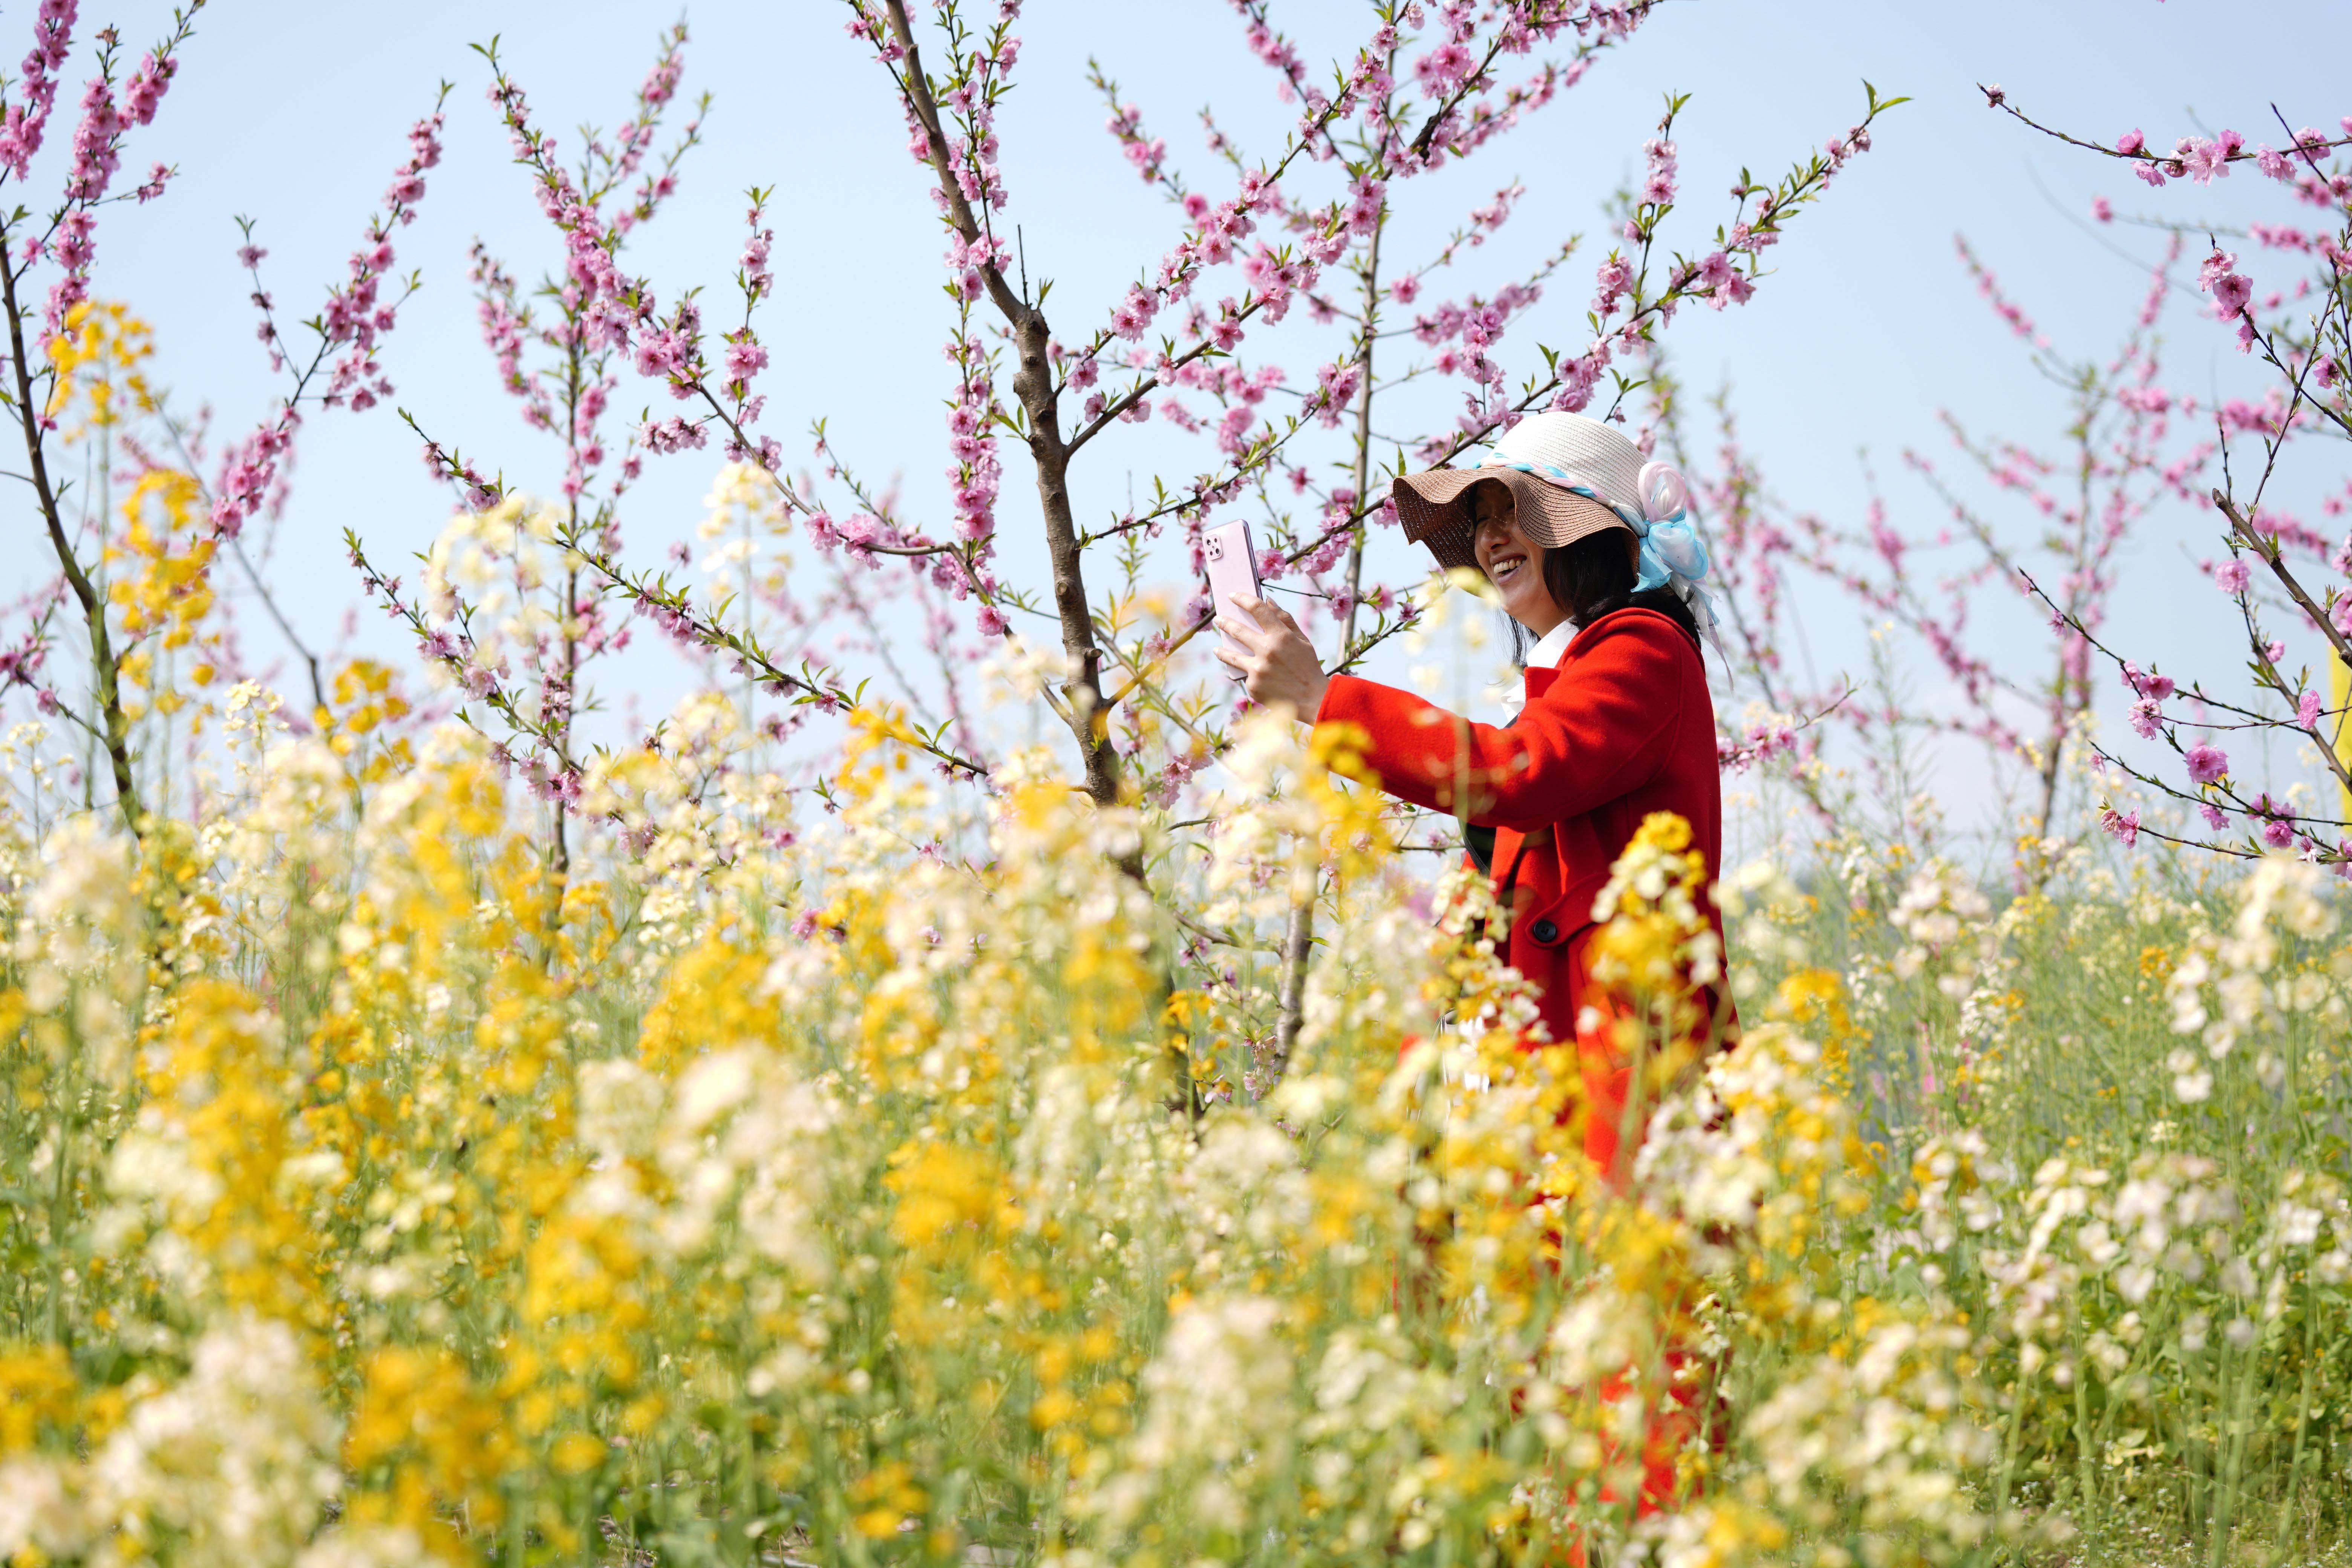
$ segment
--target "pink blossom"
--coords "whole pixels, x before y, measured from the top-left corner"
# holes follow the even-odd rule
[[[2315,731],[2322,708],[2322,698],[2317,690],[2305,690],[2297,701],[2296,721],[2298,726],[2307,731]]]
[[[1708,302],[1712,308],[1720,310],[1731,304],[1742,303],[1753,294],[1753,283],[1731,263],[1726,252],[1718,250],[1708,255],[1699,265],[1698,279],[1709,289]]]
[[[1414,64],[1413,70],[1423,89],[1433,97],[1443,97],[1467,76],[1475,63],[1468,50],[1459,44],[1449,42],[1423,56]]]
[[[1318,368],[1317,406],[1318,421],[1327,427],[1337,427],[1342,408],[1354,398],[1361,379],[1361,362],[1350,361],[1346,363],[1328,363]]]
[[[2170,679],[2152,672],[2143,673],[2135,663],[2126,661],[2122,668],[2122,675],[2125,684],[2140,696],[2159,702],[2169,699],[2178,688]]]
[[[1117,335],[1129,341],[1138,341],[1151,322],[1157,311],[1157,300],[1153,294],[1139,285],[1131,285],[1127,296],[1112,313],[1109,325]]]
[[[2095,197],[2091,205],[2091,213],[2096,222],[2105,223],[2113,219],[2113,207],[2108,198],[2102,195]]]
[[[2243,311],[2252,297],[2251,279],[2233,271],[2237,258],[2234,253],[2221,252],[2217,247],[2201,266],[2199,276],[2200,287],[2214,295],[2216,315],[2223,319],[2232,319]]]
[[[1245,404],[1229,408],[1220,419],[1217,440],[1220,449],[1229,456],[1238,456],[1247,445],[1247,436],[1255,418],[1252,408]]]
[[[2101,826],[2127,847],[2134,845],[2140,826],[2139,815],[2135,811],[2125,815],[2108,807],[2101,812]]]
[[[730,383],[747,384],[770,363],[768,350],[755,340],[748,337],[731,343],[725,357],[726,377]]]
[[[1647,173],[1640,196],[1642,203],[1660,206],[1673,204],[1676,191],[1677,151],[1675,143],[1665,139],[1653,139],[1645,144]]]
[[[2210,184],[2214,178],[2226,176],[2228,160],[2243,146],[2242,137],[2233,131],[2225,130],[2219,138],[2211,140],[2184,138],[2176,146],[2175,156],[2191,178],[2201,184]]]
[[[1606,341],[1596,344],[1584,354],[1560,363],[1559,374],[1562,384],[1550,407],[1570,412],[1580,412],[1591,401],[1594,387],[1607,365],[1609,355]]]
[[[1592,303],[1593,313],[1604,320],[1612,314],[1633,283],[1632,265],[1619,253],[1612,251],[1596,271],[1596,291]]]
[[[2117,139],[2116,149],[2118,153],[2127,156],[2137,155],[2144,150],[2145,139],[2141,130],[2134,129]]]
[[[24,61],[20,81],[22,101],[7,105],[0,120],[0,163],[21,179],[27,175],[31,160],[39,150],[58,85],[57,74],[68,56],[79,0],[41,0],[34,26],[34,44]]]
[[[646,446],[656,453],[667,455],[684,449],[703,447],[707,443],[707,434],[701,423],[676,416],[649,421],[642,426],[639,434]]]
[[[245,520],[262,506],[281,458],[290,445],[299,416],[289,407],[276,420],[260,427],[244,441],[226,451],[219,478],[215,481],[211,522],[215,531],[234,539]]]
[[[161,100],[177,68],[177,60],[159,51],[151,51],[143,59],[125,90],[123,106],[127,118],[133,123],[144,125],[152,121]]]
[[[2221,591],[2233,596],[2243,593],[2249,584],[2250,570],[2242,560],[2233,556],[2230,560],[2215,564],[2212,574],[2215,584]]]
[[[2227,776],[2230,769],[2226,752],[2208,743],[2200,743],[2189,747],[2184,754],[2184,759],[2190,780],[2201,785],[2214,783]]]
[[[639,338],[635,357],[635,365],[640,374],[651,377],[679,378],[688,374],[692,352],[690,342],[675,327],[643,333]]]

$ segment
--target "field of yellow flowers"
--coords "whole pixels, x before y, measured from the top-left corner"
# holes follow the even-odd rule
[[[590,767],[560,858],[536,801],[473,731],[418,724],[396,671],[362,659],[326,678],[302,722],[262,686],[216,678],[224,647],[194,481],[152,467],[110,535],[106,601],[139,812],[92,808],[96,741],[27,722],[0,742],[0,1556],[11,1564],[839,1563],[2343,1563],[2352,1520],[2352,1110],[2346,1043],[2352,959],[2332,882],[2284,857],[2205,881],[2162,859],[2118,871],[2077,847],[1994,898],[1958,865],[1856,826],[1801,847],[1788,868],[1699,866],[1673,818],[1645,825],[1602,898],[1601,964],[1646,1005],[1623,1036],[1659,1104],[1631,1183],[1612,1187],[1583,1164],[1581,1079],[1570,1047],[1520,1048],[1534,1006],[1487,942],[1483,885],[1419,873],[1340,734],[1244,722],[1206,798],[1098,810],[1048,752],[1016,752],[980,788],[939,782],[885,714],[858,714],[822,791],[789,785],[730,697],[691,697],[647,747]],[[1727,974],[1748,1027],[1736,1046],[1693,1054],[1682,976]],[[1291,1042],[1278,939],[1301,886],[1317,888],[1315,956]],[[78,314],[70,353],[136,365],[142,328],[110,307]],[[1645,1458],[1677,1478],[1683,1507],[1635,1510]],[[1718,954],[1695,900],[1716,879],[1730,946]]]
[[[2079,865],[1997,908],[1951,865],[1832,842],[1807,889],[1762,866],[1723,877],[1745,1041],[1698,1064],[1653,1051],[1664,1103],[1631,1188],[1610,1192],[1580,1170],[1573,1064],[1514,1044],[1529,1005],[1477,937],[1475,888],[1430,890],[1396,868],[1376,795],[1330,771],[1346,737],[1245,731],[1212,837],[1093,810],[1040,753],[1009,768],[991,799],[947,792],[879,740],[853,758],[825,814],[728,761],[747,744],[724,701],[690,703],[664,753],[629,752],[595,773],[581,818],[601,826],[562,879],[482,748],[455,730],[385,742],[386,682],[357,669],[324,727],[299,736],[256,688],[216,693],[226,776],[138,839],[64,804],[45,731],[19,731],[5,762],[29,790],[0,837],[0,1554],[27,1563],[832,1563],[1654,1562],[1662,1564],[2326,1560],[2352,1521],[2352,1244],[2344,1032],[2352,954],[2316,869],[2280,859],[2212,888]],[[1173,962],[1178,921],[1234,932],[1276,924],[1301,842],[1334,864],[1296,1057],[1268,1083],[1274,960],[1207,973]],[[1633,978],[1694,940],[1692,866],[1670,819],[1644,829],[1610,890],[1612,952]],[[1671,1395],[1701,1413],[1677,1458],[1696,1501],[1643,1520],[1625,1506],[1646,1411]]]

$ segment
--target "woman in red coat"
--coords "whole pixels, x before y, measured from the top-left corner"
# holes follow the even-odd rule
[[[1325,722],[1353,722],[1370,737],[1367,760],[1388,794],[1464,820],[1472,858],[1493,876],[1508,921],[1504,957],[1534,985],[1549,1037],[1575,1041],[1584,1007],[1595,1002],[1586,949],[1597,928],[1591,908],[1618,858],[1647,815],[1668,811],[1686,820],[1709,876],[1720,873],[1721,809],[1716,726],[1700,647],[1706,552],[1684,517],[1688,493],[1679,472],[1652,462],[1612,427],[1574,414],[1547,413],[1520,421],[1478,468],[1441,468],[1397,479],[1391,491],[1409,538],[1428,545],[1443,567],[1474,567],[1491,581],[1525,646],[1524,698],[1516,719],[1502,728],[1470,722],[1408,692],[1349,675],[1326,676],[1309,643],[1288,615],[1265,600],[1241,601],[1216,624],[1246,651],[1219,648],[1255,700]],[[1587,1148],[1601,1171],[1621,1181],[1632,1149],[1618,1146],[1624,1088],[1612,1085],[1612,1106],[1592,1103]],[[1720,949],[1720,915],[1709,909]]]
[[[1596,896],[1645,816],[1665,811],[1685,819],[1710,877],[1720,873],[1721,804],[1715,720],[1701,651],[1706,552],[1683,516],[1688,493],[1682,477],[1599,421],[1555,412],[1522,420],[1478,468],[1442,468],[1398,479],[1391,492],[1409,537],[1429,546],[1443,567],[1475,567],[1494,584],[1524,653],[1524,700],[1507,726],[1475,724],[1404,691],[1346,674],[1328,676],[1291,616],[1265,601],[1242,598],[1216,623],[1241,649],[1220,648],[1256,701],[1326,722],[1352,722],[1370,738],[1366,758],[1388,794],[1462,818],[1473,859],[1492,874],[1507,922],[1504,957],[1533,984],[1549,1037],[1577,1044],[1586,1090],[1585,1151],[1606,1182],[1622,1186],[1647,1118],[1633,1071],[1612,1043],[1611,1000],[1594,984],[1588,959]],[[1675,1452],[1696,1427],[1680,1393],[1652,1421],[1640,1510],[1672,1506]],[[1709,985],[1720,1040],[1734,1028],[1727,1000]],[[1706,909],[1721,953],[1721,921],[1709,899]]]

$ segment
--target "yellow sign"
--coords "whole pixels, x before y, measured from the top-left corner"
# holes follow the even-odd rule
[[[2352,707],[2352,667],[2347,667],[2341,654],[2331,650],[2329,659],[2331,680],[2331,706],[2335,720],[2332,736],[2332,747],[2337,758],[2352,770],[2352,724],[2347,724],[2347,707]],[[2339,783],[2340,817],[2352,821],[2352,789]]]

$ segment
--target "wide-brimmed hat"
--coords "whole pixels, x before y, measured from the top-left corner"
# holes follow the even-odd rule
[[[1442,567],[1478,569],[1468,502],[1474,488],[1482,483],[1500,483],[1512,495],[1519,531],[1533,543],[1554,548],[1612,527],[1625,531],[1635,570],[1634,591],[1668,587],[1688,607],[1703,637],[1715,640],[1715,619],[1710,599],[1700,585],[1711,567],[1706,543],[1688,517],[1691,492],[1685,478],[1669,463],[1650,460],[1619,431],[1599,421],[1569,412],[1548,412],[1525,418],[1500,437],[1479,468],[1443,468],[1396,478],[1391,492],[1408,538],[1428,545]]]
[[[1396,478],[1391,492],[1407,539],[1427,545],[1442,567],[1478,570],[1469,504],[1472,489],[1483,483],[1499,483],[1512,495],[1519,529],[1531,542],[1555,548],[1612,527],[1627,531],[1629,553],[1635,550],[1643,530],[1633,521],[1643,516],[1640,482],[1646,458],[1630,440],[1600,421],[1563,411],[1529,416],[1503,435],[1477,468],[1440,468]]]

